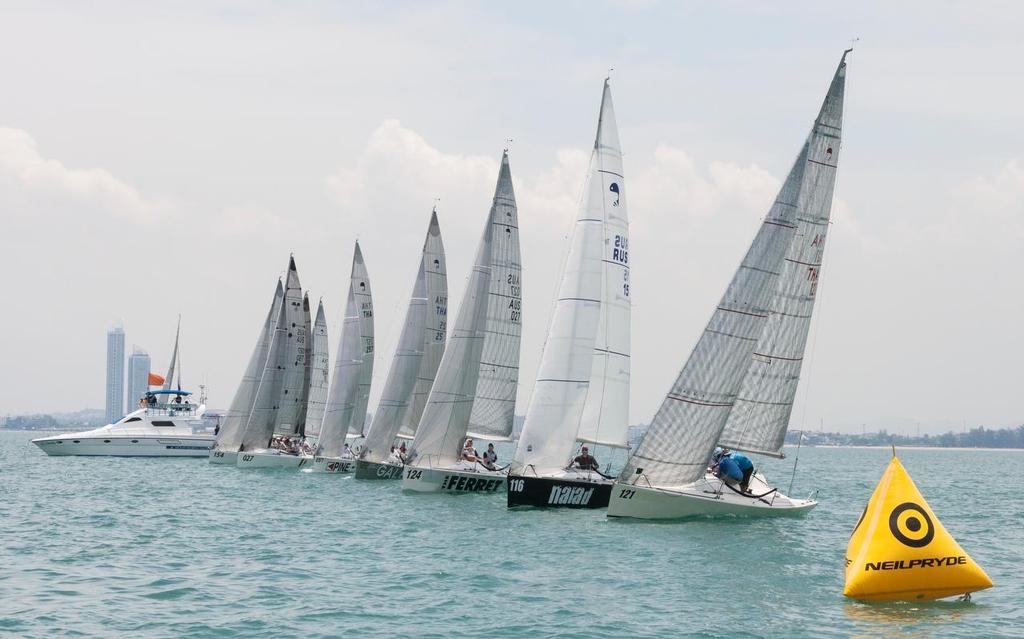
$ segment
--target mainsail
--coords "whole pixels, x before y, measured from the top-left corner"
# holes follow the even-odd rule
[[[507,153],[503,155],[495,193],[488,219],[452,332],[445,349],[410,451],[410,457],[419,464],[441,465],[455,462],[483,389],[492,394],[483,401],[491,410],[489,417],[505,416],[507,424],[490,421],[486,423],[495,436],[506,437],[511,432],[515,381],[511,382],[513,393],[510,407],[506,409],[507,399],[502,383],[508,379],[504,374],[495,373],[498,368],[517,369],[519,340],[505,339],[514,332],[508,324],[520,322],[518,241],[511,243],[507,237],[515,235],[515,204]],[[489,335],[499,335],[502,339],[491,343],[504,343],[508,350],[489,353],[491,359],[484,361],[485,343]],[[497,286],[493,275],[496,264],[507,275],[507,289]],[[504,241],[503,251],[497,259],[493,255],[498,236]],[[504,294],[503,315],[490,302]],[[487,377],[480,374],[487,366]]]
[[[798,200],[795,236],[785,259],[767,322],[755,349],[740,391],[719,441],[722,446],[780,457],[793,406],[820,279],[823,256],[830,217],[840,147],[846,66],[844,53],[809,139],[808,159]]]
[[[471,436],[492,440],[511,440],[517,391],[522,324],[521,285],[521,259],[516,202],[506,152],[502,159],[502,164],[489,218],[493,230],[490,251],[491,276],[488,295],[487,321],[477,384],[468,430]]]
[[[537,474],[566,467],[577,440],[625,447],[628,432],[630,323],[628,220],[621,155],[609,83],[605,80],[593,152],[554,311],[520,441],[513,459],[513,472],[520,473],[530,466]]]
[[[172,389],[174,376],[178,358],[180,331],[180,316],[179,314],[177,326],[175,341],[169,368],[162,387],[163,390],[168,390]],[[179,380],[179,388],[180,386],[180,378]]]
[[[317,455],[339,458],[344,451],[345,438],[350,429],[357,401],[360,379],[360,372],[363,361],[363,343],[361,338],[359,311],[353,285],[350,285],[340,340],[336,354],[332,380],[318,446]]]
[[[322,299],[318,307],[311,337],[311,370],[307,405],[305,435],[310,438],[319,437],[322,422],[325,411],[328,391],[329,355],[327,324]]]
[[[425,294],[427,304],[423,329],[423,350],[409,409],[405,414],[397,436],[412,440],[421,418],[441,360],[446,346],[447,327],[448,293],[445,252],[435,209],[432,213],[431,221],[425,242],[423,259]]]
[[[372,299],[369,278],[358,241],[355,246],[352,271],[352,287],[359,314],[359,326],[362,351],[362,360],[359,373],[359,384],[352,416],[348,431],[350,435],[363,435],[371,386],[374,357],[374,327]]]
[[[306,327],[306,315],[303,310],[303,298],[294,258],[290,257],[285,289],[284,314],[284,325],[286,329],[281,336],[282,342],[279,362],[282,369],[282,386],[274,428],[275,433],[287,435],[298,434],[300,412],[306,401],[305,391],[306,355],[308,344],[308,337]]]
[[[437,331],[436,306],[427,302],[427,263],[436,270],[443,260],[443,250],[435,211],[432,216],[422,253],[416,279],[400,337],[377,409],[373,416],[372,425],[363,444],[364,458],[371,461],[383,461],[389,454],[391,445],[403,426],[414,432],[415,424],[410,427],[412,402],[422,367],[424,355],[428,348],[439,341],[443,347],[445,333],[443,324]],[[431,315],[433,330],[427,331],[428,308]],[[433,370],[427,371],[432,385],[436,362]],[[442,285],[445,276],[441,270]]]
[[[651,486],[676,486],[691,483],[704,474],[712,451],[722,433],[769,317],[784,261],[794,238],[806,170],[822,160],[811,152],[812,134],[804,144],[778,196],[716,310],[650,425],[640,444],[628,460],[619,479],[626,482],[642,475]],[[842,63],[829,92],[841,91],[845,74]],[[834,102],[826,97],[825,106]]]
[[[272,341],[284,296],[283,285],[279,279],[275,292],[273,301],[245,371],[223,422],[220,426],[214,447],[218,451],[233,452],[239,450],[247,422],[255,404],[258,388],[270,354]]]

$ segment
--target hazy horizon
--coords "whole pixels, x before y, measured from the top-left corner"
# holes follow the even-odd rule
[[[211,406],[228,407],[290,252],[312,300],[324,297],[333,359],[354,241],[360,239],[374,291],[377,342],[370,410],[374,410],[392,357],[434,198],[448,258],[450,309],[456,310],[488,209],[502,149],[509,137],[523,252],[523,340],[518,415],[526,411],[549,316],[566,233],[573,218],[595,129],[601,84],[609,69],[625,163],[631,231],[633,330],[631,423],[647,423],[686,359],[811,125],[843,49],[860,36],[849,62],[842,153],[821,289],[792,427],[850,432],[884,428],[896,432],[960,430],[960,425],[1015,426],[1024,421],[1017,361],[1024,352],[1024,265],[1024,73],[1024,6],[999,2],[921,10],[915,3],[864,3],[859,5],[621,2],[501,5],[455,2],[293,6],[229,2],[177,5],[12,3],[1,10],[0,69],[7,90],[0,109],[0,257],[16,283],[0,324],[0,414],[69,411],[103,404],[106,330],[123,323],[128,354],[135,344],[150,353],[155,373],[166,370],[179,312],[182,317],[182,363],[187,386],[208,383]]]

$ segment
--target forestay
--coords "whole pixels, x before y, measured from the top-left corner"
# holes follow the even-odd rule
[[[311,372],[307,405],[305,436],[311,438],[319,438],[323,417],[325,413],[328,390],[329,356],[327,325],[322,299],[318,307],[311,337]]]
[[[369,277],[358,241],[355,246],[352,271],[352,287],[359,314],[359,325],[362,354],[359,375],[359,384],[351,421],[349,427],[349,434],[358,436],[363,435],[371,386],[374,357],[374,317]]]
[[[479,376],[468,430],[470,435],[490,440],[511,440],[518,381],[522,313],[521,302],[521,260],[516,202],[506,152],[503,158],[489,219],[493,229],[490,253],[491,275],[488,294],[487,323],[479,368]]]
[[[439,341],[444,344],[444,325],[438,334],[436,321],[431,321],[433,330],[427,331],[428,308],[433,320],[436,316],[435,307],[427,301],[427,263],[435,270],[441,265],[437,255],[443,256],[436,216],[434,211],[423,248],[411,299],[408,306],[402,331],[377,409],[374,414],[371,427],[363,444],[364,458],[371,461],[383,461],[388,456],[392,444],[403,426],[411,433],[415,431],[415,423],[411,423],[414,394],[423,362],[423,357],[428,348]],[[432,385],[436,362],[431,370],[427,371]]]
[[[780,457],[799,380],[813,310],[820,283],[822,260],[829,223],[840,147],[846,66],[844,53],[810,137],[808,159],[798,200],[795,236],[785,260],[765,328],[755,349],[737,399],[719,441],[722,446]]]
[[[424,271],[425,295],[427,302],[423,332],[423,351],[409,409],[405,414],[397,436],[408,439],[413,437],[422,415],[442,357],[446,346],[448,302],[448,293],[445,252],[435,210],[432,215],[425,244],[423,257]]]
[[[489,314],[491,301],[494,297],[493,275],[495,260],[491,255],[496,236],[513,233],[508,225],[495,222],[509,219],[506,214],[511,204],[514,219],[514,195],[512,191],[507,151],[503,156],[494,198],[488,219],[452,332],[445,349],[410,451],[410,457],[416,465],[425,466],[449,465],[457,460],[461,444],[467,433],[480,385],[484,345],[488,334],[508,335],[512,331],[506,326],[492,327],[492,321],[499,324],[499,317]],[[510,361],[513,354],[505,352],[500,359],[491,360],[487,388],[492,391],[499,391],[493,364]],[[505,436],[512,431],[512,412],[501,408],[502,414],[507,414],[507,426],[491,422],[495,426],[494,431]],[[500,262],[510,272],[511,255],[505,254]],[[497,402],[487,402],[497,415]],[[505,300],[518,299],[507,293]],[[518,364],[518,351],[513,358]]]
[[[217,451],[234,452],[239,450],[243,438],[245,427],[254,406],[261,378],[266,367],[276,326],[284,296],[284,289],[280,279],[277,284],[273,300],[253,351],[242,378],[223,422],[220,426],[214,447]]]
[[[306,401],[305,392],[306,354],[308,343],[308,337],[306,329],[306,319],[302,304],[303,296],[293,256],[289,261],[285,290],[284,309],[284,326],[286,330],[281,336],[280,364],[282,368],[282,380],[281,393],[273,432],[285,435],[298,434],[300,412]]]
[[[539,474],[563,468],[569,463],[576,439],[625,447],[628,432],[630,323],[628,222],[621,154],[609,84],[605,80],[595,142],[554,311],[520,441],[513,460],[513,472],[522,473],[528,467]]]

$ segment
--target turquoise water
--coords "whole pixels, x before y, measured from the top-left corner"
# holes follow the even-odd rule
[[[198,460],[47,457],[30,444],[28,433],[0,433],[0,634],[29,637],[397,637],[663,637],[674,636],[769,637],[873,636],[884,637],[987,637],[1024,635],[1024,579],[1020,570],[1024,540],[1022,452],[901,450],[901,458],[944,524],[996,582],[996,588],[976,594],[973,603],[864,605],[841,597],[843,559],[847,538],[889,458],[884,449],[802,449],[794,494],[819,488],[822,504],[803,520],[709,520],[670,524],[608,520],[603,512],[541,511],[507,512],[503,495],[404,495],[398,482],[378,483],[284,471],[239,471]],[[767,473],[786,488],[792,460],[766,462]]]

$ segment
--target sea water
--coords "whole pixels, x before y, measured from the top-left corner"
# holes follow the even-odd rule
[[[504,495],[404,495],[399,482],[363,482],[352,478],[281,470],[240,470],[193,459],[47,457],[29,442],[30,433],[0,433],[0,633],[16,637],[532,637],[987,637],[1024,635],[1024,517],[1021,494],[1024,453],[1008,451],[900,450],[901,459],[943,523],[996,583],[967,603],[862,604],[841,597],[846,541],[891,455],[889,449],[801,449],[793,493],[800,497],[817,488],[822,504],[803,519],[709,520],[668,523],[608,519],[603,511],[507,511]],[[784,490],[788,487],[796,451],[787,448],[788,459],[763,461],[764,472]],[[505,444],[498,452],[507,461],[510,450]]]

